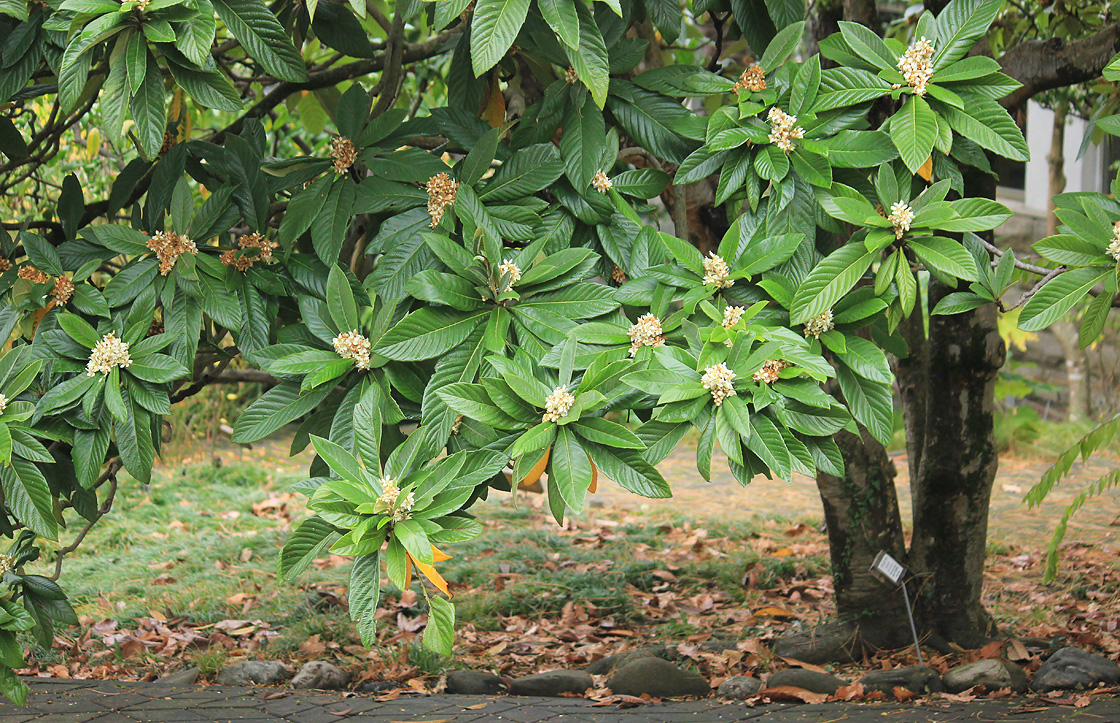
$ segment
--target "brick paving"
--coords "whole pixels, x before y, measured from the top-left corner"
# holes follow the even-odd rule
[[[1120,697],[1098,697],[1086,708],[1045,704],[1031,697],[966,703],[875,704],[769,705],[752,708],[742,703],[725,703],[715,699],[645,705],[633,708],[593,707],[588,700],[572,698],[498,697],[453,695],[403,696],[391,702],[379,702],[372,696],[345,696],[339,693],[288,691],[284,697],[267,699],[276,689],[211,686],[169,687],[155,683],[34,679],[26,706],[19,707],[5,701],[0,704],[0,723],[340,723],[500,723],[716,723],[738,721],[757,723],[946,723],[976,721],[1011,723],[1055,723],[1062,720],[1083,723],[1120,723]]]

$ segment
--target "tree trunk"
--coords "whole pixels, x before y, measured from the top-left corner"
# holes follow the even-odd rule
[[[872,563],[879,551],[885,551],[897,560],[905,562],[905,545],[894,481],[896,470],[884,447],[862,429],[863,437],[842,430],[835,437],[845,460],[845,476],[841,478],[821,473],[816,476],[828,532],[838,618],[835,623],[781,639],[775,649],[777,655],[813,663],[862,659],[866,648],[895,648],[905,646],[910,638],[903,598],[899,592],[870,573]]]
[[[917,609],[923,627],[947,641],[966,647],[980,647],[993,631],[991,621],[981,602],[990,495],[998,466],[998,454],[994,436],[994,384],[1006,352],[997,327],[995,309],[989,306],[966,314],[931,317],[927,367],[929,378],[921,460],[918,475],[911,480],[914,529],[909,559],[918,584]],[[950,291],[936,282],[931,283],[931,306]]]
[[[1086,354],[1080,346],[1076,326],[1070,322],[1061,320],[1050,327],[1062,350],[1066,365],[1068,402],[1067,409],[1067,419],[1072,422],[1087,421],[1091,416]],[[1067,179],[1064,170],[1064,148],[1065,128],[1070,103],[1060,100],[1054,108],[1051,148],[1047,157],[1049,168],[1049,197],[1047,223],[1047,237],[1058,234],[1059,221],[1055,214],[1056,207],[1053,198],[1064,191]]]

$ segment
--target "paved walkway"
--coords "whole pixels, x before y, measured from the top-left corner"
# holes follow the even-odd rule
[[[769,705],[751,708],[741,703],[726,704],[716,700],[652,704],[632,708],[592,707],[589,700],[570,698],[484,697],[454,695],[402,697],[390,702],[378,702],[372,697],[345,697],[341,694],[288,691],[284,697],[267,698],[277,692],[270,689],[213,686],[173,688],[153,683],[35,679],[26,707],[21,708],[6,702],[0,704],[0,723],[219,723],[473,723],[510,721],[514,723],[705,723],[740,721],[763,723],[948,723],[958,721],[987,721],[1034,723],[1077,721],[1084,723],[1120,723],[1120,697],[1100,697],[1084,708],[1043,703],[1030,697],[956,704],[932,702],[920,705],[878,704]]]

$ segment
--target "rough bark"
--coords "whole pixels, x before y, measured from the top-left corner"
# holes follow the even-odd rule
[[[1021,83],[1021,87],[1000,102],[1009,109],[1021,106],[1038,93],[1056,88],[1068,86],[1098,78],[1105,66],[1120,50],[1120,23],[1116,23],[1082,39],[1071,42],[1058,38],[1025,41],[1010,48],[999,60],[1003,72]]]
[[[998,464],[998,452],[994,437],[994,384],[1005,357],[1005,347],[998,332],[995,309],[985,307],[965,314],[931,317],[927,367],[929,377],[922,456],[918,474],[911,482],[914,529],[909,559],[919,585],[917,608],[923,627],[964,647],[980,647],[992,632],[991,621],[980,600],[986,547],[989,502]],[[935,282],[931,291],[931,305],[950,291]]]

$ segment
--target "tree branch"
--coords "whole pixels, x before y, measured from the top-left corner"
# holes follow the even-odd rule
[[[1029,40],[1014,46],[999,59],[1002,71],[1023,85],[999,102],[1008,109],[1020,107],[1039,92],[1092,80],[1098,77],[1105,66],[1120,50],[1120,23],[1114,23],[1087,37],[1069,43],[1058,37],[1045,40]]]

